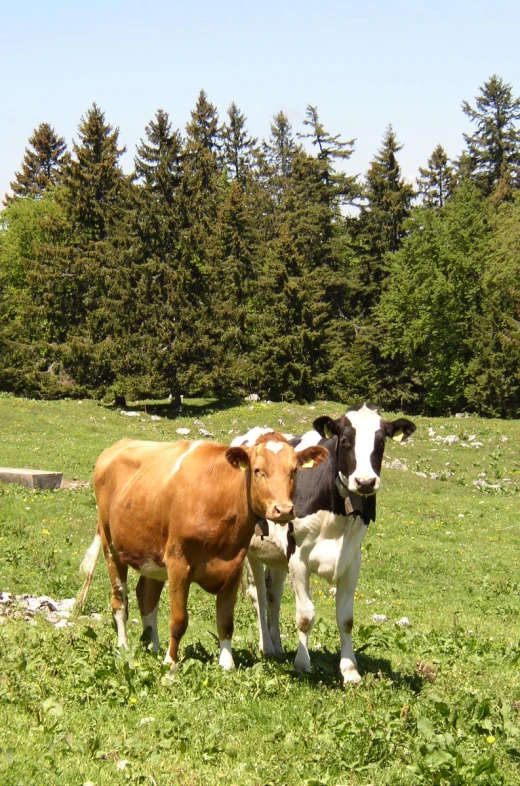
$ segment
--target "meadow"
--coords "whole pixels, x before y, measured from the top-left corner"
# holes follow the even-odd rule
[[[190,625],[183,641],[180,667],[173,681],[166,678],[162,658],[152,655],[140,639],[134,575],[130,584],[130,652],[118,652],[109,608],[109,580],[101,558],[83,616],[58,629],[41,614],[29,616],[13,603],[0,622],[0,786],[104,786],[108,784],[282,786],[403,786],[476,784],[514,786],[520,783],[520,457],[520,422],[476,418],[416,418],[416,435],[407,444],[387,443],[376,522],[371,524],[363,545],[363,565],[357,590],[353,639],[363,683],[344,688],[340,679],[334,599],[327,584],[314,577],[311,583],[318,617],[311,638],[312,674],[300,677],[291,667],[297,644],[292,591],[287,585],[281,610],[285,655],[280,661],[263,661],[258,653],[256,620],[250,600],[242,593],[237,601],[234,649],[238,668],[229,674],[219,670],[213,597],[193,586],[190,596]],[[335,401],[304,405],[190,400],[175,417],[166,405],[139,403],[132,416],[91,401],[36,402],[0,394],[0,465],[61,471],[68,483],[51,492],[0,484],[0,592],[74,598],[81,586],[79,563],[94,534],[96,513],[91,481],[94,463],[101,450],[123,436],[162,440],[178,439],[177,428],[188,428],[195,439],[201,427],[223,443],[254,425],[270,425],[297,434],[309,429],[315,416],[343,414],[345,406]],[[167,595],[163,593],[159,629],[163,648],[167,640]]]

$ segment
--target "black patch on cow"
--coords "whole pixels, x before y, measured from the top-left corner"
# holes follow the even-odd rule
[[[336,486],[337,464],[336,460],[337,442],[337,436],[326,439],[321,439],[319,445],[328,449],[329,455],[325,460],[311,470],[300,470],[297,475],[294,497],[294,510],[297,518],[302,518],[322,510],[327,510],[337,514],[345,514],[344,501],[337,490]]]
[[[352,509],[352,515],[361,517],[366,525],[376,520],[376,495],[367,496],[354,493],[344,488],[338,476],[340,468],[338,460],[338,450],[347,452],[354,449],[355,439],[355,431],[346,418],[342,418],[338,427],[339,435],[321,439],[319,445],[327,448],[330,456],[311,471],[300,471],[297,476],[296,487],[294,497],[294,506],[297,519],[322,511],[329,511],[336,515],[346,515],[345,499],[348,495]],[[347,477],[350,473],[346,466],[342,471]],[[344,494],[340,494],[338,487],[342,490]]]
[[[353,511],[347,515],[360,516],[363,520],[364,524],[368,526],[370,522],[376,520],[376,494],[370,495],[372,496],[359,495],[353,492],[349,492],[349,501]]]
[[[289,521],[287,527],[287,542],[286,555],[288,563],[291,557],[295,553],[296,549],[296,542],[294,536],[294,530],[293,521]]]
[[[375,432],[374,439],[374,448],[370,457],[371,466],[377,476],[380,476],[385,444],[385,432],[382,427]]]

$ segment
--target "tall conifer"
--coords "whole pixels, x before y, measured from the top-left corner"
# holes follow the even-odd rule
[[[47,123],[41,123],[34,131],[29,140],[30,147],[26,148],[20,172],[15,173],[15,180],[10,183],[13,194],[5,196],[4,205],[16,197],[39,197],[47,190],[61,181],[62,171],[63,166],[69,161],[65,139],[57,136],[53,128]]]
[[[428,207],[437,208],[442,208],[447,200],[451,195],[455,186],[456,180],[454,170],[443,147],[439,144],[434,150],[427,163],[427,167],[419,169],[420,175],[417,179],[418,193],[422,198],[423,204]]]
[[[520,98],[514,98],[511,85],[507,84],[498,75],[492,75],[480,89],[480,94],[476,99],[476,106],[472,106],[465,100],[462,105],[463,112],[477,128],[473,135],[464,134],[471,165],[474,182],[486,196],[492,196],[499,202],[511,196],[512,191],[520,187],[520,130],[517,125],[520,118]]]

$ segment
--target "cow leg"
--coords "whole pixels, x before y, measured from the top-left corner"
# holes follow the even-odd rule
[[[294,664],[296,671],[310,672],[310,658],[308,648],[308,636],[315,619],[315,612],[310,593],[309,571],[307,565],[294,554],[289,561],[289,572],[296,599],[296,622],[298,630],[299,644]]]
[[[354,596],[361,564],[361,550],[357,548],[350,564],[345,572],[337,581],[336,602],[336,616],[340,637],[341,649],[340,670],[345,684],[350,683],[358,683],[362,680],[357,669],[357,664],[352,645],[353,610],[354,602]]]
[[[183,560],[170,560],[168,567],[168,576],[170,600],[170,634],[169,647],[163,663],[171,666],[170,675],[177,669],[178,658],[178,650],[180,642],[188,626],[188,615],[187,604],[190,585],[189,566]]]
[[[143,634],[147,629],[151,629],[150,639],[153,652],[159,652],[159,641],[157,621],[159,599],[165,582],[142,576],[140,577],[137,584],[136,591],[141,617],[143,629]]]
[[[112,587],[112,592],[111,603],[113,616],[117,631],[117,646],[128,648],[128,642],[126,626],[128,617],[127,576],[128,572],[128,568],[117,560],[111,552],[108,546],[104,545],[104,553],[108,571]]]
[[[270,568],[266,571],[265,582],[267,598],[267,617],[269,633],[274,649],[275,655],[282,655],[283,652],[281,643],[280,628],[280,610],[286,573],[280,570]]]
[[[249,553],[246,559],[246,566],[248,581],[248,594],[252,601],[257,617],[259,632],[259,649],[265,656],[269,657],[274,655],[275,651],[268,627],[267,616],[267,599],[265,569],[263,563],[254,555]]]
[[[231,644],[234,627],[234,611],[238,589],[240,584],[241,572],[241,568],[227,585],[217,594],[216,603],[217,625],[220,647],[219,665],[226,670],[232,670],[235,666],[232,654],[232,649]]]

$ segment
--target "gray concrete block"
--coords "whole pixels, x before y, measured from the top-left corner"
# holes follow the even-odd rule
[[[46,471],[29,469],[11,468],[0,468],[0,481],[7,483],[17,483],[29,488],[50,489],[55,489],[60,487],[63,475],[61,473]]]

